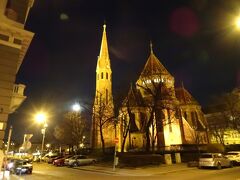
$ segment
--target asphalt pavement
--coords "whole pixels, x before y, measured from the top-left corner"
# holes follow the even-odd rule
[[[151,166],[146,166],[135,168],[115,168],[115,170],[114,171],[113,166],[108,165],[108,166],[101,165],[96,164],[96,165],[85,166],[81,166],[74,168],[76,169],[86,171],[98,172],[115,175],[119,175],[126,176],[124,175],[133,176],[152,176],[156,174],[164,174],[174,172],[182,171],[186,171],[192,168],[197,168],[195,167],[188,167],[187,164],[183,163],[178,163],[180,164],[164,165],[166,164]]]

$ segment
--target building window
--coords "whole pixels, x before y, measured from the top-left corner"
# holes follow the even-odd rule
[[[9,36],[1,34],[0,35],[0,39],[5,41],[9,41]]]
[[[187,120],[187,112],[185,110],[184,115],[185,120]]]
[[[106,79],[108,79],[108,73],[106,73]]]
[[[171,114],[169,109],[167,109],[168,119],[169,128],[169,132],[172,132],[172,128],[171,119]]]
[[[101,79],[103,79],[103,71],[101,74]]]
[[[14,38],[14,41],[12,41],[16,44],[21,45],[22,44],[22,40]]]
[[[4,123],[2,122],[0,122],[0,130],[3,130],[4,126]]]
[[[195,112],[191,112],[191,114],[192,126],[196,128],[197,130],[199,128],[198,123],[197,124],[198,120],[197,113]]]

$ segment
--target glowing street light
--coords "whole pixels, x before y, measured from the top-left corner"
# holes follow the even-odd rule
[[[37,114],[36,113],[35,119],[38,123],[43,124],[43,129],[42,127],[41,132],[43,135],[42,141],[41,154],[43,154],[44,144],[45,139],[46,129],[48,126],[46,122],[47,118],[46,114],[42,112]]]
[[[49,148],[51,147],[51,144],[46,144],[46,147]]]
[[[235,21],[235,26],[236,24],[237,29],[240,29],[240,16],[238,16]]]
[[[44,113],[40,113],[36,114],[35,118],[38,123],[44,123],[46,120],[46,114]]]
[[[72,105],[72,110],[76,112],[79,112],[81,108],[81,106],[77,103],[76,103]]]

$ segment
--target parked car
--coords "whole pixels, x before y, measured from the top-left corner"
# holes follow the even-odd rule
[[[88,157],[84,155],[80,155],[74,158],[70,159],[69,160],[68,166],[72,167],[76,167],[82,165],[92,164],[96,163],[96,159],[92,158],[88,158]]]
[[[206,167],[214,167],[218,169],[221,169],[223,167],[232,167],[232,162],[227,157],[220,153],[205,153],[201,154],[201,155],[199,159],[199,168]]]
[[[46,162],[48,162],[50,158],[53,158],[58,156],[58,154],[56,153],[47,153],[49,154],[45,154],[41,159],[41,161]]]
[[[33,167],[31,163],[30,164],[28,160],[20,159],[10,159],[7,165],[7,171],[8,169],[11,173],[18,174],[32,174]]]
[[[48,158],[48,163],[51,164],[52,164],[55,159],[58,159],[64,157],[62,156],[52,156]]]
[[[64,160],[64,164],[65,166],[69,166],[69,162],[73,160],[74,159],[75,159],[80,155],[74,155],[74,156],[67,158]]]
[[[68,159],[72,157],[74,155],[67,155],[61,158],[57,159],[56,158],[53,162],[53,165],[60,166],[64,166],[64,163],[65,159]]]
[[[233,164],[240,164],[240,151],[231,151],[229,152],[225,155],[225,156],[232,161]]]

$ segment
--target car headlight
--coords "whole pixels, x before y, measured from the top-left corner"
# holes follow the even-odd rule
[[[10,169],[13,167],[13,163],[10,163],[6,166]]]

